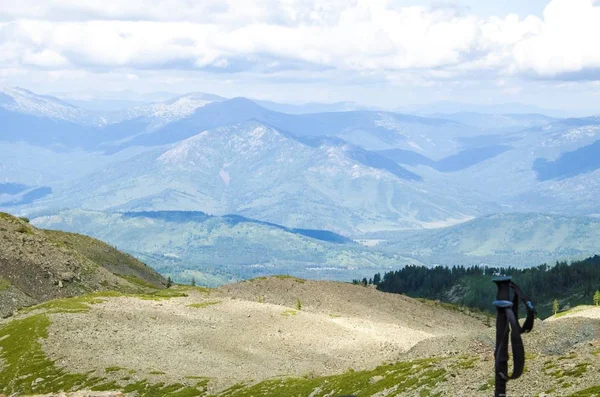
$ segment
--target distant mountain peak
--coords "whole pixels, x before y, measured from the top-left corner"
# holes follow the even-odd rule
[[[151,120],[153,128],[158,128],[172,122],[183,119],[190,116],[195,113],[198,109],[215,102],[221,102],[226,99],[216,95],[199,92],[193,92],[170,99],[171,100],[133,107],[121,113],[117,121],[139,118],[145,118]]]
[[[269,143],[282,137],[279,131],[253,120],[249,121],[205,131],[182,141],[176,144],[170,149],[161,155],[157,160],[164,164],[174,166],[179,166],[185,168],[189,166],[195,167],[203,163],[204,156],[216,139],[220,139],[225,147],[221,148],[222,152],[231,154],[232,156],[247,155],[267,147]]]
[[[228,99],[217,95],[201,92],[189,92],[176,97],[164,102],[175,102],[181,99],[189,99],[210,101],[212,102],[223,101]]]
[[[84,110],[52,96],[40,95],[26,89],[18,87],[9,87],[0,90],[0,107],[10,111],[25,114],[84,124],[93,124],[97,125],[102,124],[102,119]]]

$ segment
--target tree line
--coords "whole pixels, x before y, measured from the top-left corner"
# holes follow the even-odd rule
[[[464,266],[445,267],[445,266],[428,267],[411,265],[395,271],[385,272],[382,277],[379,272],[368,280],[352,280],[356,284],[374,284],[380,292],[399,293],[410,296],[444,301],[491,311],[497,288],[490,282],[492,278],[500,275],[511,276],[524,292],[528,294],[537,305],[539,314],[543,317],[551,315],[554,299],[562,302],[562,309],[581,304],[590,304],[600,302],[600,294],[595,294],[600,288],[600,256],[596,255],[589,258],[571,263],[557,262],[551,266],[546,264],[524,269],[518,269],[514,267]]]

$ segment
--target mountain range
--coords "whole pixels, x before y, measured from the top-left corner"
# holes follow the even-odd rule
[[[511,113],[501,114],[429,112],[434,116],[419,116],[363,108],[354,104],[338,104],[329,108],[293,109],[244,98],[229,99],[205,93],[190,93],[163,102],[139,104],[123,111],[87,111],[58,99],[15,88],[0,93],[0,208],[23,215],[44,216],[74,209],[111,213],[170,211],[197,211],[217,216],[232,214],[292,229],[326,230],[351,239],[368,239],[375,233],[414,233],[417,240],[433,242],[426,229],[450,226],[481,217],[490,231],[503,217],[488,217],[493,214],[538,213],[570,217],[586,224],[588,217],[600,214],[600,162],[600,117],[570,118],[563,119],[536,113]],[[571,257],[569,251],[544,250],[540,242],[529,241],[526,246],[546,252],[543,256],[528,255],[527,265],[547,254]],[[397,253],[425,263],[439,259],[413,254],[416,249],[390,248],[387,253]],[[529,222],[528,215],[513,217],[513,233]],[[589,244],[573,255],[594,255]],[[516,250],[502,259],[509,260],[520,254]]]

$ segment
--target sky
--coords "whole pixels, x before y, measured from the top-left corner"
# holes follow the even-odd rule
[[[0,86],[20,86],[39,93],[66,93],[83,98],[122,91],[142,96],[154,92],[183,93],[197,90],[229,97],[241,96],[292,103],[350,101],[393,109],[412,104],[425,104],[443,101],[486,104],[517,102],[580,114],[600,114],[600,0],[515,0],[493,1],[472,0],[426,1],[404,0],[102,0],[0,0]]]

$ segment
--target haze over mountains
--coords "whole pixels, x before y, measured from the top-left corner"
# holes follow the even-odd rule
[[[425,233],[412,231],[453,225],[497,213],[482,224],[467,223],[460,226],[472,230],[464,237],[474,242],[473,232],[495,234],[508,221],[513,231],[532,223],[532,217],[523,213],[544,213],[561,231],[561,248],[547,249],[544,241],[520,239],[522,247],[501,258],[508,262],[520,255],[519,265],[531,265],[554,254],[565,260],[595,254],[598,248],[594,243],[580,247],[574,242],[591,221],[589,217],[600,215],[600,161],[600,117],[561,119],[541,114],[489,114],[466,112],[420,116],[368,109],[348,103],[294,107],[239,98],[228,99],[206,93],[191,93],[159,103],[141,104],[119,111],[88,111],[52,97],[37,95],[21,88],[5,89],[0,96],[0,209],[39,218],[46,227],[66,227],[65,222],[53,224],[50,216],[77,208],[94,212],[96,218],[114,219],[122,213],[150,211],[198,211],[216,216],[237,215],[289,229],[324,230],[374,246],[381,238],[372,236],[383,232],[391,246],[403,236],[421,236]],[[395,252],[383,246],[362,247],[345,240],[360,257],[384,257],[392,252],[417,263],[439,262],[433,257],[414,252],[435,252],[431,238],[410,237],[411,248]],[[78,219],[68,225],[71,231],[85,231],[110,241],[119,233],[112,226],[104,230],[90,230]],[[338,261],[336,254],[304,261],[297,270],[308,268],[307,261],[319,267]],[[269,259],[255,257],[262,264],[284,263],[285,269],[293,269],[292,263],[279,252]],[[467,254],[461,251],[450,256],[459,262]],[[521,252],[543,252],[523,259]],[[146,255],[168,250],[160,245]],[[569,227],[562,228],[563,216],[569,216]],[[480,259],[494,261],[494,251]],[[380,265],[383,270],[390,265],[385,259]],[[543,230],[546,224],[533,222]]]

